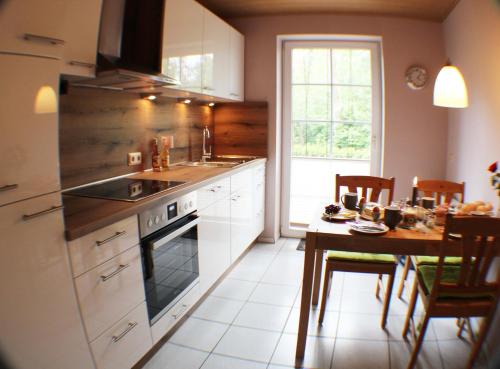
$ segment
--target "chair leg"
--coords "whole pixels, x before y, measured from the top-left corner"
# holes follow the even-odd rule
[[[382,283],[382,274],[379,274],[378,277],[376,288],[375,295],[377,299],[379,299],[380,287]]]
[[[420,350],[423,342],[428,325],[430,319],[427,313],[426,314],[422,323],[421,329],[415,344],[410,360],[408,364],[407,369],[413,369],[416,363],[418,356]]]
[[[332,281],[330,278],[330,274],[332,274],[332,280],[333,278],[333,273],[328,267],[328,265],[326,265],[324,276],[323,286],[322,297],[320,306],[320,310],[318,322],[321,325],[323,321],[325,312],[326,305],[326,301],[328,297],[330,290],[330,288]]]
[[[391,299],[395,276],[395,269],[392,274],[389,275],[388,285],[387,285],[385,298],[383,312],[381,324],[381,326],[384,330],[386,326],[388,313]]]
[[[409,303],[407,314],[402,334],[403,337],[406,337],[407,334],[409,329],[410,322],[413,318],[414,311],[416,306],[418,291],[418,280],[415,278],[413,285]]]
[[[492,325],[495,312],[495,309],[491,309],[489,315],[483,319],[478,335],[471,352],[468,363],[466,369],[471,369],[472,368],[480,353],[481,348],[484,341],[487,336],[489,329]]]
[[[401,299],[402,294],[404,290],[407,278],[408,275],[411,262],[410,260],[410,256],[407,255],[406,258],[402,276],[399,286],[398,291],[397,297]]]

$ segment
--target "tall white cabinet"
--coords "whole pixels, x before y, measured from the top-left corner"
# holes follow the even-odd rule
[[[0,207],[0,232],[2,239],[0,250],[0,345],[2,353],[15,369],[91,369],[94,365],[85,337],[72,282],[65,240],[60,195],[55,193]]]

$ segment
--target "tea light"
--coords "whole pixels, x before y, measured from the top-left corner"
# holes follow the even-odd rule
[[[418,188],[417,190],[418,178],[416,175],[413,180],[412,196],[412,200],[411,204],[412,206],[416,206],[417,198]]]

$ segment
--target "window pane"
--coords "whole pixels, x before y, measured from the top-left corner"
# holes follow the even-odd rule
[[[350,122],[371,122],[371,87],[365,87],[334,86],[333,91],[334,97],[333,118],[335,121]]]
[[[307,156],[306,149],[306,123],[302,122],[292,122],[292,156]]]
[[[329,137],[331,136],[330,131],[330,123],[314,123],[308,122],[306,128],[307,157],[328,157]]]
[[[307,103],[306,114],[307,120],[331,120],[331,86],[323,86],[311,85],[307,87]]]
[[[303,85],[296,85],[292,87],[292,120],[306,120],[306,108],[307,86]]]
[[[316,84],[330,84],[330,49],[292,49],[292,83],[297,84],[297,83]]]
[[[371,51],[363,49],[355,49],[351,51],[351,83],[361,85],[371,85]]]
[[[359,124],[338,123],[334,124],[333,141],[333,158],[340,158],[365,159],[370,159],[370,147],[371,129],[369,124]]]
[[[351,65],[351,55],[349,49],[332,49],[333,76],[333,84],[350,84],[351,82],[350,71]]]

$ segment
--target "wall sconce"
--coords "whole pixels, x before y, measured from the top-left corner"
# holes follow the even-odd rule
[[[38,114],[57,113],[58,109],[58,102],[56,93],[51,86],[42,86],[38,91],[35,98],[34,109],[34,113]]]
[[[468,96],[466,84],[462,74],[457,67],[450,64],[452,63],[447,63],[440,71],[436,79],[434,88],[433,103],[436,106],[455,108],[464,108],[468,106]]]
[[[141,93],[140,95],[142,99],[144,99],[152,101],[156,100],[161,94],[162,93]]]

